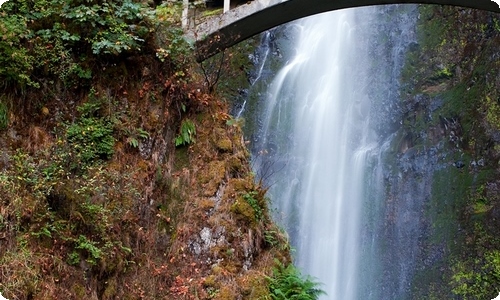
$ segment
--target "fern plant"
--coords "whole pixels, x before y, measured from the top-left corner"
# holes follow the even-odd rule
[[[300,270],[292,264],[285,266],[280,262],[276,260],[275,262],[276,266],[273,270],[273,277],[268,277],[270,297],[274,300],[317,300],[320,296],[325,294],[325,292],[318,288],[318,283],[308,276],[305,277],[301,275]]]
[[[176,147],[186,145],[188,145],[195,142],[196,130],[194,123],[189,119],[186,119],[182,122],[179,135],[175,138],[175,145]]]

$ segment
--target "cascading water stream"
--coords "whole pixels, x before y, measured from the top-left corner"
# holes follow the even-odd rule
[[[376,87],[377,93],[372,86],[374,75],[379,76],[377,81],[384,83],[398,81],[390,79],[402,64],[401,53],[408,41],[400,42],[382,59],[373,54],[377,48],[371,48],[377,39],[373,37],[373,22],[385,14],[379,9],[373,7],[360,9],[349,9],[314,16],[289,25],[288,37],[293,36],[295,47],[287,62],[275,76],[264,93],[258,92],[260,100],[257,110],[246,114],[259,114],[257,136],[252,147],[254,166],[259,176],[270,185],[269,194],[278,213],[276,217],[290,234],[292,246],[296,249],[295,262],[304,272],[318,279],[327,294],[323,299],[376,299],[385,294],[373,290],[378,281],[372,279],[377,276],[379,246],[375,240],[377,233],[364,227],[378,227],[377,220],[361,220],[368,214],[377,215],[377,205],[367,205],[367,201],[379,201],[376,195],[381,195],[381,170],[369,162],[380,160],[384,136],[373,128],[387,121],[372,117],[381,108],[372,108],[379,99],[374,99],[380,94],[393,98],[398,87]],[[383,61],[387,57],[394,62],[387,68],[391,71],[379,70],[380,74],[373,74],[373,65],[387,69]],[[392,105],[393,99],[385,99],[381,105]],[[262,74],[264,60],[257,73]]]
[[[291,129],[290,135],[293,145],[287,154],[293,159],[284,167],[292,185],[284,187],[279,184],[273,187],[272,194],[277,190],[282,190],[285,197],[273,198],[284,211],[287,225],[296,229],[292,242],[297,249],[297,264],[304,270],[325,284],[324,288],[330,299],[356,299],[358,260],[360,215],[363,191],[363,171],[366,153],[370,149],[367,95],[363,94],[364,81],[356,75],[362,71],[359,65],[366,61],[366,54],[359,54],[352,51],[360,36],[356,29],[356,21],[351,9],[331,14],[326,14],[305,20],[299,27],[297,41],[297,54],[277,75],[271,86],[270,96],[266,101],[268,106],[263,121],[263,133],[284,132],[283,128]],[[272,134],[267,137],[280,147],[288,141]],[[270,141],[263,139],[263,150],[268,146]]]
[[[269,42],[270,36],[270,32],[268,31],[264,33],[261,41],[261,45],[263,45],[260,50],[260,55],[263,57],[259,57],[259,61],[256,61],[257,65],[257,72],[256,72],[254,77],[250,79],[250,85],[253,86],[261,77],[264,70],[265,65],[270,52],[270,47],[267,46]],[[247,98],[246,100],[245,98],[241,106],[237,111],[235,114],[236,119],[237,118],[241,118],[242,115],[245,110],[247,102]]]

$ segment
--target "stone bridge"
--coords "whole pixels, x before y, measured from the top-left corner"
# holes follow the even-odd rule
[[[202,61],[250,37],[277,26],[297,19],[324,12],[341,9],[374,5],[415,3],[413,4],[433,4],[458,6],[500,12],[500,8],[495,2],[488,0],[254,0],[245,4],[230,9],[230,0],[224,0],[224,13],[209,20],[197,26],[192,33],[196,41],[197,61]]]

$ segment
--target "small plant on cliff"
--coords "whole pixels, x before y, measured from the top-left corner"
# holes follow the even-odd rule
[[[96,265],[98,260],[100,259],[102,255],[102,251],[101,249],[97,247],[96,243],[90,240],[85,236],[81,234],[77,240],[75,240],[75,249],[84,250],[88,255],[87,262],[88,262],[93,265]]]
[[[287,234],[285,230],[284,229],[277,226],[271,226],[271,227],[264,231],[264,240],[267,245],[271,247],[277,247],[279,250],[284,251],[291,251],[290,246]]]
[[[180,146],[187,145],[191,144],[195,142],[196,130],[194,123],[189,119],[184,119],[186,120],[183,120],[181,125],[180,132],[175,139],[175,147]]]
[[[292,263],[285,267],[280,261],[275,261],[276,266],[273,270],[273,276],[268,278],[270,295],[272,300],[316,300],[320,296],[325,294],[325,292],[318,288],[318,283],[314,281],[309,277],[302,276],[299,270]]]
[[[253,191],[251,192],[246,193],[243,195],[243,199],[251,206],[254,211],[255,219],[259,221],[262,220],[263,216],[263,211],[259,204],[258,200],[256,199],[258,194],[258,192],[257,191]]]
[[[130,146],[134,148],[138,148],[139,146],[139,142],[140,140],[144,140],[150,137],[150,134],[146,131],[141,128],[136,128],[135,130],[131,131],[128,132],[128,134],[127,141]]]

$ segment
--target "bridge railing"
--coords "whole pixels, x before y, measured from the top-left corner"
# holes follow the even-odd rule
[[[205,16],[203,17],[204,12],[210,11],[210,8],[204,6],[216,1],[202,0],[182,0],[183,9],[182,16],[182,27],[186,30],[194,30],[198,25],[207,21]],[[212,19],[219,18],[230,11],[245,5],[256,0],[246,0],[248,1],[240,0],[223,0],[223,6],[219,8],[220,13],[212,15]],[[218,9],[214,9],[216,12]]]

